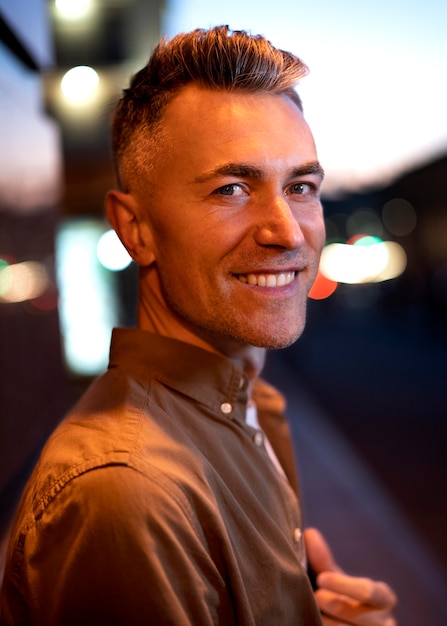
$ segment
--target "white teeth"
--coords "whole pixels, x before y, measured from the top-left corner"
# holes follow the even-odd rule
[[[282,275],[279,275],[276,282],[278,287],[283,286],[286,284],[286,278],[284,274],[280,274]]]
[[[289,272],[278,274],[255,274],[239,275],[238,278],[241,282],[254,286],[267,287],[271,288],[284,286],[290,284],[294,280],[295,272]]]

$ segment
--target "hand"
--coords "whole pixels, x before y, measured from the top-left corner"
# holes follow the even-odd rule
[[[386,583],[374,581],[370,579],[349,576],[344,573],[335,562],[330,549],[320,532],[315,529],[307,529],[304,534],[308,560],[316,575],[317,589],[315,593],[316,600],[322,615],[323,626],[398,626],[393,616],[393,612],[397,602],[395,594]]]

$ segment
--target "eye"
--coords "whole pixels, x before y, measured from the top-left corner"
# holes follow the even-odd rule
[[[314,189],[312,185],[308,183],[300,182],[302,183],[296,183],[290,186],[288,190],[288,194],[289,193],[297,195],[303,195],[311,193]]]
[[[214,192],[219,195],[230,196],[242,195],[244,193],[242,188],[241,185],[235,183],[231,183],[223,186],[219,188]]]

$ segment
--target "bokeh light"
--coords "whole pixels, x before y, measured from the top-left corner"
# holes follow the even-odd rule
[[[381,272],[378,273],[374,278],[372,282],[380,282],[396,278],[402,274],[405,270],[407,265],[407,256],[402,246],[396,242],[389,241],[376,244],[386,249],[386,252],[388,257],[386,265]]]
[[[356,246],[345,244],[336,243],[328,245],[324,248],[321,259],[320,266],[322,273],[328,278],[333,281],[351,284],[359,284],[368,282],[375,276],[385,268],[387,259],[382,248],[378,255],[376,250],[372,251],[373,246]]]
[[[367,237],[362,245],[362,238],[357,240],[354,245],[337,243],[327,245],[323,251],[320,264],[320,269],[324,276],[335,282],[351,284],[362,284],[372,282],[379,282],[397,277],[406,269],[406,254],[402,247],[395,242],[389,242],[379,241],[375,238]]]
[[[119,323],[119,303],[113,274],[105,269],[98,260],[97,251],[98,242],[104,231],[104,221],[96,219],[66,219],[59,227],[56,238],[56,269],[59,292],[59,311],[65,359],[70,370],[77,374],[90,376],[97,374],[107,367],[111,329]]]
[[[97,253],[98,259],[103,266],[112,271],[120,271],[129,266],[132,261],[132,259],[118,237],[115,231],[110,229],[103,234],[100,238],[97,245]]]
[[[49,285],[49,279],[47,271],[43,264],[35,261],[28,261],[9,265],[4,263],[0,265],[0,301],[12,303],[22,302],[40,297],[46,290]]]
[[[92,0],[55,0],[55,7],[60,17],[66,20],[76,20],[88,17],[91,13],[93,8],[93,4]]]
[[[382,218],[386,228],[392,234],[398,236],[404,236],[409,234],[415,229],[417,221],[417,216],[414,207],[407,201],[401,198],[396,198],[389,201],[383,206],[382,213]]]
[[[309,298],[316,300],[320,300],[325,299],[332,295],[335,291],[339,283],[333,281],[328,278],[319,270],[313,285],[309,293]]]
[[[11,283],[11,274],[9,270],[10,265],[6,259],[0,257],[0,299],[7,291]]]
[[[344,213],[338,212],[332,214],[328,217],[325,218],[326,237],[327,243],[336,241],[340,242],[346,240],[346,226],[349,215]]]
[[[94,97],[98,86],[99,80],[98,73],[92,67],[86,66],[76,66],[67,71],[64,75],[61,81],[61,89],[66,99],[71,103],[77,105],[90,103]]]
[[[359,233],[365,232],[378,237],[383,237],[383,226],[379,215],[375,211],[365,208],[354,211],[349,217],[346,224],[347,234],[349,238]]]
[[[363,234],[358,234],[348,239],[347,244],[356,245],[367,246],[382,242],[382,240],[380,237]]]

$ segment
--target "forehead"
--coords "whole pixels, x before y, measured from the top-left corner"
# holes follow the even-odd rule
[[[288,96],[217,91],[192,85],[182,89],[167,106],[160,124],[156,150],[150,170],[146,169],[144,178],[155,189],[174,184],[189,184],[206,173],[229,163],[242,163],[257,168],[268,177],[298,168],[303,164],[318,160],[312,134],[298,106]],[[138,186],[144,181],[140,178]]]
[[[284,95],[256,94],[212,90],[193,85],[183,88],[167,106],[162,122],[162,129],[172,145],[193,141],[201,143],[201,138],[212,139],[212,144],[258,136],[293,137],[294,141],[313,145],[313,137],[300,109],[290,98]]]

